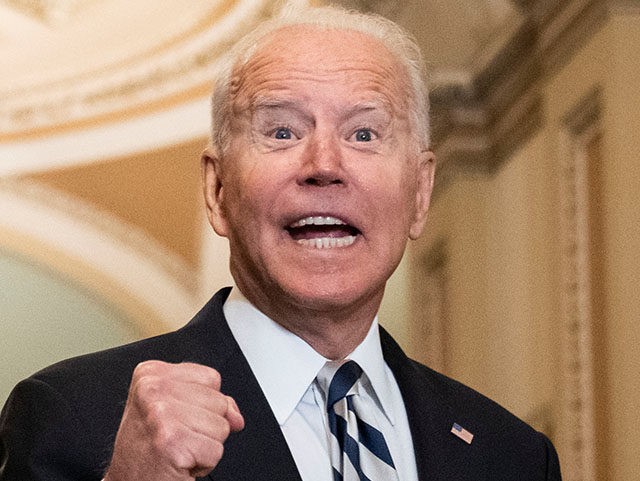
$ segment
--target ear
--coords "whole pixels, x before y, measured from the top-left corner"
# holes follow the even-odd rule
[[[221,173],[221,163],[220,156],[210,147],[203,152],[201,159],[201,168],[203,189],[209,223],[217,234],[224,237],[228,237],[228,224],[224,212],[224,188]]]
[[[435,168],[435,154],[430,150],[426,150],[419,153],[417,173],[417,180],[415,206],[415,216],[409,230],[409,238],[413,240],[417,239],[422,233],[426,220],[434,184]]]

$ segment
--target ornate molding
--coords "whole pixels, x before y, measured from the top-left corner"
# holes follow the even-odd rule
[[[517,0],[516,5],[527,16],[507,43],[482,70],[476,73],[471,84],[439,86],[431,94],[434,148],[439,158],[440,169],[437,189],[441,190],[458,175],[490,175],[516,150],[535,134],[544,123],[544,109],[540,86],[545,80],[570,61],[576,50],[597,32],[618,2],[603,0],[571,0],[560,2],[545,0]]]
[[[258,22],[274,12],[270,1],[264,0],[228,0],[219,4],[210,16],[214,24],[178,41],[172,43],[159,52],[137,59],[133,64],[125,62],[98,76],[84,76],[66,81],[26,88],[0,92],[0,139],[15,136],[31,131],[103,116],[117,112],[129,112],[151,103],[157,103],[193,90],[200,90],[211,83],[220,57],[236,39]]]
[[[70,19],[72,15],[80,11],[83,7],[96,2],[96,0],[3,0],[1,1],[10,7],[21,11],[28,15],[33,17],[40,21],[47,23],[52,23],[64,21]]]
[[[430,367],[440,372],[446,372],[448,311],[447,301],[448,281],[447,271],[449,258],[446,240],[439,240],[426,253],[418,254],[418,268],[413,270],[413,277],[414,287],[411,291],[414,298],[410,301],[413,307],[412,320],[413,356]]]
[[[599,122],[602,104],[600,90],[596,89],[580,101],[563,119],[564,138],[564,153],[561,164],[562,266],[562,289],[561,293],[563,318],[561,333],[562,346],[561,377],[562,383],[559,449],[563,457],[565,478],[569,481],[595,481],[596,475],[594,376],[593,343],[592,339],[594,318],[592,310],[593,305],[591,252],[593,227],[590,223],[589,178],[589,162],[600,160],[588,158],[588,144],[599,131]]]

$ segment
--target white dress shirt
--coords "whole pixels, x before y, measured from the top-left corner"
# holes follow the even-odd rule
[[[258,310],[244,297],[235,285],[223,308],[225,316],[232,332],[247,360],[282,430],[303,481],[329,481],[333,479],[329,454],[323,395],[315,378],[327,360],[303,340],[273,321]],[[370,404],[390,450],[400,481],[417,481],[417,471],[412,440],[406,412],[400,390],[390,369],[383,359],[376,316],[365,339],[347,358],[357,362],[370,382],[364,384],[365,400]]]

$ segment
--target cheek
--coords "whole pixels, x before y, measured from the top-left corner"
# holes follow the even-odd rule
[[[254,169],[244,171],[242,175],[238,175],[233,178],[230,185],[234,187],[232,191],[228,192],[226,198],[226,208],[232,218],[231,223],[239,230],[259,235],[263,230],[257,226],[270,222],[270,216],[274,211],[273,207],[276,201],[278,190],[274,188],[274,179],[268,176],[268,172],[264,172]]]
[[[386,172],[382,178],[384,181],[378,185],[373,202],[378,205],[386,220],[389,226],[393,226],[394,230],[402,228],[401,226],[406,226],[413,217],[415,209],[415,190],[416,181],[414,175],[407,170],[400,173],[396,172]]]

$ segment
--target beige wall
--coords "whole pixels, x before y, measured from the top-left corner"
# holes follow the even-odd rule
[[[424,238],[411,248],[409,258],[415,289],[414,299],[420,298],[426,262],[435,246],[445,246],[446,310],[445,372],[489,395],[558,440],[562,413],[561,348],[563,273],[562,159],[569,154],[563,119],[595,88],[600,87],[603,112],[599,122],[602,140],[599,210],[603,250],[595,253],[604,271],[598,280],[604,289],[597,301],[603,304],[596,309],[604,316],[593,319],[596,416],[597,479],[635,480],[640,469],[640,442],[633,431],[640,423],[640,356],[639,339],[640,298],[638,294],[640,238],[640,214],[637,207],[640,196],[640,134],[640,15],[613,15],[599,32],[578,49],[566,66],[540,82],[544,103],[544,126],[491,176],[461,176],[436,197]],[[427,343],[405,337],[405,346],[417,357],[428,361]],[[427,322],[420,302],[413,323]],[[567,456],[560,445],[561,457]]]
[[[502,167],[494,177],[458,180],[437,199],[432,209],[428,231],[421,244],[413,250],[417,266],[435,243],[445,242],[447,253],[447,333],[446,372],[498,400],[521,416],[528,417],[540,406],[552,401],[555,384],[550,374],[558,361],[555,357],[554,332],[558,302],[553,289],[554,280],[557,276],[554,255],[555,220],[554,210],[557,203],[554,183],[542,180],[541,171],[549,171],[553,167],[542,136],[537,136]],[[412,348],[419,357],[419,345]]]
[[[603,184],[605,189],[606,295],[607,332],[605,365],[610,388],[607,398],[610,400],[607,438],[609,442],[607,453],[610,460],[611,479],[622,480],[637,477],[640,470],[640,444],[634,428],[640,424],[640,339],[638,321],[640,317],[640,298],[638,284],[640,278],[638,254],[640,250],[640,214],[638,210],[640,187],[640,81],[640,15],[614,18],[609,28],[608,51],[610,68],[606,93],[605,130],[606,128]]]

